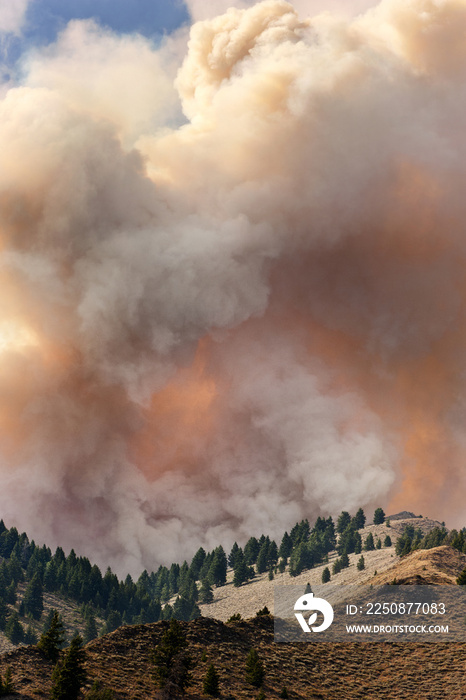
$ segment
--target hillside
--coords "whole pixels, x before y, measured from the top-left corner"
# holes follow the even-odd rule
[[[24,559],[23,580],[19,579],[15,589],[16,603],[8,605],[9,612],[15,610],[21,613],[21,607],[32,572],[39,571],[44,584],[48,583],[57,557],[61,563],[56,569],[56,589],[60,580],[69,584],[65,587],[62,582],[58,591],[43,590],[43,612],[39,620],[24,616],[19,617],[24,630],[28,625],[38,638],[43,630],[44,620],[51,609],[57,609],[62,616],[68,641],[77,632],[83,634],[86,622],[85,615],[87,601],[98,600],[100,595],[108,600],[108,606],[94,609],[98,630],[102,630],[109,625],[109,611],[116,607],[120,608],[110,632],[124,622],[133,623],[158,621],[159,617],[147,618],[141,607],[134,609],[134,594],[139,592],[139,599],[151,613],[152,600],[158,594],[150,592],[154,574],[142,576],[137,587],[132,581],[118,582],[115,576],[107,572],[103,578],[87,560],[77,557],[72,552],[66,559],[63,552],[53,555],[44,547],[34,549],[25,534],[20,536],[13,529],[0,535],[0,545],[5,546],[10,537],[9,549],[15,543],[10,558],[4,558],[0,567],[0,574],[7,577],[15,559]],[[200,613],[205,616],[225,621],[238,612],[245,618],[254,616],[257,610],[266,606],[273,612],[274,586],[279,585],[313,585],[321,582],[323,569],[328,565],[331,569],[338,556],[336,551],[329,551],[326,563],[317,564],[296,576],[290,576],[289,567],[281,574],[275,566],[274,580],[269,580],[268,572],[258,574],[250,581],[237,588],[233,586],[233,569],[229,569],[226,574],[226,585],[219,585],[213,588],[213,602],[209,604],[199,604]],[[370,524],[358,531],[363,542],[371,532],[376,542],[390,535],[393,546],[364,552],[366,567],[364,571],[358,571],[356,565],[360,554],[349,553],[349,566],[332,577],[332,582],[339,584],[360,584],[369,581],[376,573],[381,574],[398,562],[394,545],[397,538],[408,525],[426,533],[439,526],[438,522],[426,518],[414,517],[400,517],[405,513],[397,515],[389,527],[386,523],[378,525]],[[0,631],[0,653],[9,651],[18,646],[8,639],[4,631]],[[168,600],[175,611],[177,593]],[[80,582],[79,586],[74,585],[77,575]],[[93,589],[89,586],[92,576],[94,581]],[[97,589],[103,592],[95,595]]]
[[[221,698],[249,700],[258,696],[258,691],[245,682],[245,664],[248,651],[254,645],[266,667],[265,698],[278,698],[283,686],[287,686],[290,699],[299,700],[354,700],[371,699],[385,700],[458,700],[464,698],[464,669],[466,662],[466,646],[457,644],[329,644],[319,645],[318,651],[310,644],[293,645],[273,643],[273,620],[267,616],[246,621],[226,624],[211,619],[201,618],[188,623],[181,623],[189,642],[189,651],[194,661],[193,684],[186,696],[187,700],[202,697],[202,681],[210,663],[215,664],[220,676]],[[147,625],[125,626],[86,646],[88,680],[100,679],[104,686],[114,688],[116,700],[144,700],[158,697],[151,676],[150,656],[168,623],[161,622]],[[2,657],[2,672],[7,664],[11,666],[19,699],[30,700],[47,697],[50,686],[51,665],[42,660],[34,648],[24,647]]]
[[[39,638],[43,628],[43,621],[51,610],[55,610],[59,611],[63,621],[66,638],[69,639],[78,631],[83,636],[86,622],[80,610],[80,606],[70,598],[57,594],[46,593],[43,595],[44,611],[41,620],[37,621],[29,618],[28,623]],[[0,631],[0,654],[14,650],[18,645],[12,644],[3,631]],[[20,603],[24,595],[27,584],[23,583],[18,585],[18,603]],[[101,626],[104,622],[98,617],[97,622]]]
[[[398,561],[392,566],[383,572],[372,578],[371,583],[375,585],[383,585],[391,582],[395,579],[399,585],[455,585],[457,577],[466,566],[466,555],[461,553],[449,546],[445,545],[431,549],[415,551]]]
[[[203,680],[209,665],[214,664],[220,676],[222,698],[228,700],[256,698],[259,691],[246,683],[245,676],[245,661],[251,646],[257,649],[266,669],[265,698],[277,698],[285,685],[294,700],[334,700],[336,687],[340,699],[436,700],[463,698],[463,675],[466,662],[466,647],[458,644],[398,644],[394,643],[324,644],[317,648],[304,644],[276,644],[273,639],[273,618],[269,616],[256,617],[255,613],[266,605],[273,612],[273,590],[276,585],[293,585],[320,584],[325,566],[331,567],[338,555],[332,550],[325,562],[294,576],[276,572],[272,581],[266,572],[240,587],[233,587],[231,568],[227,573],[227,584],[214,588],[214,602],[201,606],[203,617],[181,624],[187,638],[193,662],[193,683],[186,698],[201,698]],[[363,542],[370,532],[376,541],[390,535],[393,545],[363,552],[367,567],[360,572],[355,565],[361,554],[349,554],[349,566],[331,577],[332,584],[380,585],[394,581],[409,584],[454,584],[458,575],[466,566],[466,555],[447,545],[412,552],[401,558],[395,554],[395,541],[409,525],[426,534],[442,524],[427,518],[397,517],[388,524],[369,525],[359,530]],[[87,688],[96,680],[114,691],[116,700],[158,698],[152,675],[151,655],[168,625],[166,621],[145,624],[124,625],[86,645]],[[20,645],[17,649],[2,635],[1,643],[0,674],[11,666],[17,698],[35,700],[49,697],[53,665],[42,657],[35,646]],[[85,620],[80,606],[68,596],[45,592],[42,620],[32,622],[36,632],[40,631],[43,619],[51,608],[59,609],[70,635],[76,631],[83,632]],[[26,586],[25,581],[17,585],[17,609],[21,604]],[[244,619],[234,622],[224,622],[238,612]]]
[[[238,588],[233,587],[233,573],[230,569],[227,575],[227,585],[215,588],[213,603],[199,606],[203,616],[225,621],[238,612],[245,618],[251,617],[260,609],[266,605],[273,613],[274,587],[278,585],[294,585],[305,586],[308,582],[312,585],[322,583],[322,571],[327,566],[331,567],[338,555],[335,551],[329,553],[328,563],[321,564],[294,577],[290,577],[288,572],[274,574],[274,579],[270,581],[267,573],[257,576],[250,582]],[[374,576],[391,569],[399,564],[400,559],[395,552],[396,539],[409,524],[426,534],[436,527],[441,527],[441,523],[427,518],[414,518],[408,517],[390,521],[390,528],[385,524],[378,525],[370,524],[359,530],[363,540],[371,533],[383,541],[387,534],[392,538],[392,547],[378,549],[363,552],[366,564],[365,570],[358,571],[356,565],[361,554],[349,554],[350,566],[331,578],[332,583],[351,585],[373,583],[377,580]],[[396,574],[392,573],[388,575],[388,580],[392,580]]]

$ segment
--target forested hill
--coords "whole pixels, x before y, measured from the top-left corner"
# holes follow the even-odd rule
[[[53,608],[57,608],[62,615],[68,640],[79,630],[86,642],[101,634],[113,631],[123,624],[142,624],[175,618],[186,621],[201,616],[199,605],[209,605],[214,597],[213,588],[226,584],[228,568],[233,587],[239,588],[264,575],[272,579],[279,573],[295,577],[310,569],[329,563],[329,553],[336,551],[332,556],[333,565],[324,567],[327,580],[348,565],[348,555],[392,546],[391,536],[374,537],[365,525],[367,517],[360,508],[354,516],[342,511],[335,524],[332,518],[317,518],[313,528],[305,518],[282,536],[279,544],[266,535],[251,536],[242,549],[236,542],[227,556],[221,544],[209,553],[201,547],[190,561],[161,567],[155,572],[144,571],[135,583],[129,575],[122,581],[109,569],[103,573],[85,557],[77,556],[73,550],[67,555],[60,546],[53,553],[48,546],[38,546],[24,533],[20,534],[15,527],[8,528],[0,520],[0,628],[9,640],[12,645],[35,643],[42,632],[48,626]],[[422,539],[420,530],[409,532],[403,539],[404,553],[413,547],[432,546],[452,541],[457,545],[464,543],[463,534],[440,527],[434,527],[428,541]],[[373,522],[389,524],[381,508],[374,512]],[[401,533],[394,528],[387,530],[397,536]]]
[[[100,633],[111,632],[123,624],[149,623],[173,618],[189,620],[201,615],[198,603],[208,604],[213,599],[213,587],[225,585],[229,565],[234,569],[235,586],[241,586],[259,574],[276,569],[295,575],[321,561],[336,544],[336,532],[332,518],[319,519],[312,530],[307,519],[298,523],[282,538],[280,546],[267,535],[250,538],[243,549],[235,543],[228,557],[221,545],[207,553],[201,546],[190,562],[174,563],[170,566],[160,566],[156,572],[143,571],[135,583],[129,575],[122,581],[109,568],[103,573],[85,557],[77,556],[73,550],[67,555],[60,546],[53,553],[48,546],[38,546],[24,533],[20,534],[14,526],[9,529],[0,520],[0,628],[13,644],[34,642],[43,625],[44,599],[53,604],[53,595],[58,607],[65,602],[73,602],[79,609],[66,624],[69,638],[75,630],[73,624],[80,632],[85,625],[84,639],[88,641]]]

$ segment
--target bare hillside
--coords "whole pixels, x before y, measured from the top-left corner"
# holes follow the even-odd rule
[[[449,546],[446,545],[426,550],[419,550],[411,553],[404,557],[389,568],[372,579],[372,583],[379,585],[390,583],[395,579],[398,584],[451,585],[455,585],[457,577],[466,567],[466,555]]]
[[[466,647],[461,644],[366,643],[324,644],[316,648],[311,644],[277,644],[273,638],[273,621],[269,615],[241,622],[225,624],[215,620],[203,618],[181,624],[187,638],[193,663],[193,682],[185,696],[186,700],[199,700],[206,697],[202,691],[202,683],[210,664],[214,663],[220,678],[220,692],[223,699],[250,700],[258,697],[258,689],[248,684],[245,677],[246,657],[251,646],[256,649],[265,666],[264,694],[267,699],[278,698],[285,685],[292,700],[446,700],[463,700]],[[86,646],[88,688],[96,678],[106,687],[115,690],[115,700],[148,700],[160,697],[152,678],[151,654],[168,624],[160,622],[147,625],[124,626],[112,633],[90,643]],[[10,664],[17,692],[16,697],[22,700],[35,700],[49,697],[52,666],[32,647],[23,647],[0,658],[0,672]]]
[[[329,562],[322,564],[295,577],[291,577],[287,570],[282,574],[276,574],[272,582],[268,578],[268,574],[257,575],[251,582],[238,588],[233,587],[233,572],[229,570],[227,585],[214,589],[214,603],[200,606],[202,615],[225,621],[238,612],[245,618],[254,616],[257,611],[265,606],[273,613],[274,587],[278,585],[301,585],[305,587],[308,582],[313,585],[322,583],[322,571],[327,565],[331,569],[333,561],[338,557],[336,551],[329,554]],[[425,534],[437,527],[441,527],[441,523],[427,518],[406,518],[396,520],[387,527],[386,523],[379,525],[370,524],[359,530],[363,543],[371,531],[375,541],[379,538],[383,541],[388,534],[392,540],[392,547],[363,552],[366,568],[362,571],[358,571],[356,566],[361,554],[349,554],[350,566],[331,578],[332,583],[351,585],[377,582],[377,576],[397,564],[399,560],[395,553],[396,538],[401,534],[407,525],[413,525]],[[395,574],[391,574],[390,581]]]

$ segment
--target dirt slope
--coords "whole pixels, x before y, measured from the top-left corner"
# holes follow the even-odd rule
[[[311,644],[276,644],[273,640],[273,622],[268,616],[244,622],[226,624],[210,619],[202,618],[182,625],[186,632],[194,665],[194,681],[186,699],[202,697],[202,681],[210,663],[214,663],[220,675],[222,699],[249,699],[257,697],[258,691],[245,682],[245,664],[248,651],[252,645],[256,648],[266,667],[265,698],[278,698],[283,685],[287,686],[290,698],[294,700],[432,700],[459,700],[464,698],[464,675],[466,668],[466,646],[455,644],[404,644],[398,643],[326,644],[315,647]],[[151,676],[150,654],[165,628],[167,623],[155,623],[150,625],[123,627],[87,646],[87,667],[90,680],[98,678],[115,690],[117,700],[144,700],[158,697]],[[41,659],[33,648],[21,648],[1,658],[1,671],[10,664],[18,692],[17,698],[28,700],[49,697],[51,666]]]
[[[398,584],[451,585],[456,584],[456,579],[466,566],[466,555],[447,545],[427,550],[418,550],[404,557],[384,572],[374,577],[371,582],[375,585],[390,584],[395,578]]]

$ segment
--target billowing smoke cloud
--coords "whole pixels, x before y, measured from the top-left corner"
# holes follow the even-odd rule
[[[0,0],[0,32],[19,34],[22,28],[24,21],[27,8],[30,0]]]
[[[389,0],[351,21],[328,13],[306,20],[284,0],[269,0],[193,25],[188,52],[175,79],[176,39],[157,50],[141,37],[117,37],[88,22],[71,23],[55,45],[29,58],[23,84],[8,90],[0,106],[0,277],[2,285],[0,335],[0,511],[7,521],[54,545],[72,547],[123,573],[190,556],[200,544],[209,547],[265,532],[278,536],[298,519],[363,507],[409,508],[452,521],[459,515],[465,448],[465,305],[466,136],[463,123],[466,94],[465,2],[461,0]]]

